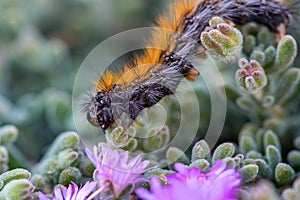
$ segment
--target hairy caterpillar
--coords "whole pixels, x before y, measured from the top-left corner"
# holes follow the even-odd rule
[[[91,98],[86,108],[88,121],[94,126],[98,126],[105,130],[109,127],[125,112],[132,122],[144,108],[150,107],[159,102],[163,97],[173,94],[181,80],[184,77],[190,80],[194,80],[200,74],[189,61],[199,54],[199,49],[195,48],[192,44],[186,41],[181,41],[188,37],[201,44],[200,35],[205,28],[212,17],[217,16],[230,21],[236,24],[243,24],[253,21],[265,25],[271,30],[275,32],[283,26],[284,30],[288,29],[291,21],[296,19],[299,8],[300,0],[292,0],[288,2],[272,0],[177,0],[170,6],[169,13],[158,18],[157,25],[163,29],[160,31],[153,32],[150,43],[163,45],[163,49],[146,48],[141,56],[136,56],[133,63],[129,63],[117,72],[110,71],[106,71],[98,81],[96,87],[97,92]],[[167,29],[180,33],[183,36],[179,38],[168,33]]]

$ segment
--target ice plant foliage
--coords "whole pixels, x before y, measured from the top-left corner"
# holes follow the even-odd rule
[[[241,178],[238,172],[233,169],[227,169],[225,163],[219,160],[213,165],[209,173],[204,174],[198,167],[188,168],[181,163],[176,163],[174,167],[176,168],[177,173],[167,176],[167,185],[162,185],[160,181],[155,177],[152,178],[150,183],[151,189],[150,191],[143,188],[136,189],[136,194],[144,200],[157,200],[161,199],[168,200],[182,200],[187,199],[192,200],[196,199],[215,200],[223,200],[236,199],[236,193],[241,183]]]
[[[262,67],[256,60],[251,60],[249,63],[246,59],[242,58],[241,60],[240,58],[239,65],[240,69],[237,70],[236,75],[236,79],[237,85],[251,93],[255,93],[267,85],[267,78],[264,71]]]
[[[61,187],[56,186],[54,190],[54,196],[50,198],[51,197],[47,197],[44,193],[40,192],[39,192],[38,196],[40,200],[92,200],[98,192],[98,190],[94,191],[94,190],[96,187],[97,183],[95,182],[86,182],[84,186],[80,187],[78,187],[75,183],[71,183],[67,189],[65,186],[61,186]]]
[[[140,180],[138,177],[150,168],[148,166],[150,162],[146,160],[147,161],[142,161],[141,155],[137,155],[137,156],[133,158],[129,158],[129,151],[122,152],[118,152],[120,151],[106,147],[102,147],[100,153],[95,152],[94,155],[91,151],[87,149],[86,150],[87,155],[91,161],[92,161],[96,168],[94,175],[94,179],[100,186],[107,185],[106,183],[109,182],[112,184],[114,197],[117,198],[126,187],[139,181]]]

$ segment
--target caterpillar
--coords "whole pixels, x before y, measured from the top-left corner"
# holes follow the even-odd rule
[[[127,64],[118,71],[106,70],[99,79],[96,84],[96,93],[91,96],[86,108],[87,118],[90,123],[105,130],[109,127],[124,113],[128,115],[131,121],[135,120],[141,111],[156,104],[164,97],[168,95],[174,94],[179,83],[184,77],[189,80],[195,80],[200,73],[190,62],[194,57],[198,55],[200,50],[190,43],[186,41],[182,42],[182,38],[190,38],[201,45],[200,37],[201,33],[208,25],[210,19],[216,15],[235,24],[242,25],[249,22],[256,22],[266,26],[272,31],[277,32],[280,26],[284,26],[286,31],[289,28],[291,21],[296,19],[299,11],[299,0],[293,0],[288,2],[272,0],[177,0],[170,5],[169,12],[165,15],[161,15],[157,20],[157,25],[162,29],[153,32],[149,42],[153,46],[157,45],[165,47],[161,49],[145,48],[141,56],[135,56],[134,61]],[[180,38],[170,34],[167,30],[175,31],[181,34]]]

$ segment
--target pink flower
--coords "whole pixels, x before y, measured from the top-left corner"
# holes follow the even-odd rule
[[[201,170],[195,167],[189,169],[184,165],[180,163],[176,163],[174,167],[176,168],[177,173],[167,176],[167,185],[162,185],[160,181],[155,177],[152,178],[150,183],[151,191],[149,191],[143,188],[139,188],[135,191],[138,196],[144,200],[157,200],[161,199],[168,200],[197,200],[201,199],[210,200],[232,200],[236,199],[236,192],[239,187],[241,183],[241,178],[238,172],[233,169],[226,169],[226,164],[221,161],[217,161],[208,173],[203,174]]]
[[[51,197],[47,197],[44,193],[40,192],[38,194],[39,199],[42,200],[91,200],[98,194],[98,190],[96,191],[94,191],[96,187],[97,183],[95,182],[86,182],[85,185],[79,188],[78,187],[75,183],[72,182],[67,189],[65,186],[58,187],[57,185],[54,189],[54,196],[50,198]]]
[[[109,182],[112,184],[114,197],[117,198],[124,189],[130,184],[134,184],[140,180],[138,177],[149,169],[148,166],[150,162],[148,161],[142,161],[141,155],[137,155],[136,157],[129,159],[129,151],[121,152],[117,150],[106,147],[102,147],[101,152],[99,153],[93,154],[90,150],[86,149],[86,153],[89,158],[93,163],[95,165],[96,169],[94,173],[94,179],[100,186],[107,185],[106,183]]]

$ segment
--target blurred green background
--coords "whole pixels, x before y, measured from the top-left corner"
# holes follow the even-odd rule
[[[74,122],[72,116],[72,102],[71,98],[74,78],[80,65],[89,52],[102,41],[115,34],[128,29],[146,26],[154,22],[158,14],[166,7],[167,1],[151,0],[147,1],[133,0],[31,0],[25,1],[19,0],[0,0],[0,125],[13,124],[19,128],[20,132],[16,145],[29,161],[33,163],[39,159],[56,136],[64,130],[75,130]]]

